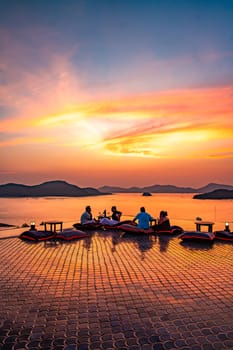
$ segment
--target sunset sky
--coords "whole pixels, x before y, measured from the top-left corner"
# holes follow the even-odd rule
[[[65,0],[0,0],[0,135],[1,151],[0,184],[12,182],[32,185],[51,180],[64,180],[82,187],[89,186],[98,187],[103,185],[132,186],[145,186],[155,184],[168,184],[187,186],[202,186],[210,182],[233,184],[233,4],[233,0]]]

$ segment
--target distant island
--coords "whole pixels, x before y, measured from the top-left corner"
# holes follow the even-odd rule
[[[5,228],[17,227],[15,225],[3,223],[0,223],[0,227],[7,227]]]
[[[220,189],[233,190],[233,186],[231,185],[219,184],[213,183],[209,183],[209,184],[203,187],[198,188],[186,187],[179,187],[172,185],[160,185],[158,184],[145,187],[135,187],[125,188],[114,186],[103,186],[99,188],[97,189],[102,192],[121,193],[142,193],[146,192],[153,193],[201,193],[213,191],[217,189]]]
[[[20,184],[10,183],[4,185],[0,185],[0,197],[14,198],[15,197],[43,197],[54,196],[73,197],[96,196],[110,194],[112,193],[103,193],[96,189],[91,187],[81,188],[75,185],[70,184],[64,181],[57,180],[55,181],[51,181],[42,183],[38,185],[30,186]]]
[[[196,199],[220,199],[218,200],[225,199],[233,199],[233,190],[219,189],[218,189],[211,192],[200,194],[194,195],[193,198]]]
[[[75,197],[93,196],[108,195],[115,193],[139,193],[143,194],[160,193],[204,193],[217,190],[225,191],[233,191],[233,185],[227,185],[211,183],[203,187],[199,188],[183,187],[179,187],[172,185],[155,185],[144,187],[134,187],[126,188],[110,186],[104,186],[97,189],[91,187],[81,188],[75,185],[67,183],[66,181],[58,180],[41,183],[37,185],[31,186],[20,184],[11,183],[0,185],[0,197],[10,198],[19,197],[47,197],[52,196]]]

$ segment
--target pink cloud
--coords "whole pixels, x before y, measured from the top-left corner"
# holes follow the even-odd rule
[[[81,80],[76,69],[71,62],[72,51],[61,51],[48,48],[46,42],[39,50],[29,46],[26,41],[18,41],[7,32],[1,30],[0,35],[0,43],[3,48],[0,59],[0,68],[2,78],[0,82],[0,106],[4,106],[5,109],[9,108],[11,120],[20,121],[31,120],[46,115],[60,112],[62,110],[66,111],[71,109],[80,101],[85,100],[85,95],[81,85]]]

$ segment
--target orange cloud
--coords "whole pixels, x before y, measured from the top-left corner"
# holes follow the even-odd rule
[[[103,144],[106,150],[116,154],[159,157],[165,157],[169,156],[176,157],[177,154],[187,156],[200,157],[200,150],[207,148],[201,156],[205,157],[209,156],[212,148],[221,140],[228,144],[228,147],[232,147],[232,140],[233,130],[232,126],[233,104],[233,91],[232,87],[223,87],[223,88],[191,90],[187,91],[164,92],[140,96],[135,96],[123,99],[109,103],[104,107],[103,102],[100,109],[96,108],[89,112],[89,118],[103,120],[109,125],[108,132],[103,139]],[[113,121],[114,128],[110,128]],[[115,125],[117,119],[119,126]],[[117,107],[120,105],[121,112]]]
[[[72,52],[54,52],[42,47],[39,65],[33,63],[34,52],[22,43],[11,38],[8,33],[2,32],[1,40],[5,47],[0,58],[0,66],[4,79],[0,84],[0,107],[4,107],[7,111],[6,116],[1,120],[2,146],[31,144],[38,145],[50,144],[72,149],[79,149],[81,153],[88,149],[92,153],[94,158],[98,152],[104,155],[162,158],[173,157],[231,157],[233,130],[232,126],[233,106],[233,86],[227,86],[211,88],[189,89],[131,94],[121,91],[121,97],[109,93],[104,96],[104,92],[92,94],[90,90],[84,89],[85,83],[82,76],[78,70],[71,62]],[[26,55],[30,58],[28,62],[24,61]],[[10,41],[12,45],[6,45]]]
[[[69,147],[76,146],[95,149],[101,149],[114,154],[160,157],[175,156],[174,149],[180,149],[179,156],[183,154],[186,156],[195,154],[195,150],[200,150],[208,144],[209,148],[214,147],[212,143],[222,139],[232,145],[232,122],[233,108],[232,87],[222,87],[224,88],[188,90],[169,92],[163,92],[122,98],[121,100],[104,101],[84,103],[72,107],[72,112],[62,112],[52,115],[43,115],[34,119],[20,120],[16,126],[25,133],[25,144],[27,139],[31,143],[31,133],[35,134],[34,142],[39,142],[43,140],[60,143]],[[18,144],[17,138],[16,136],[14,141]],[[184,142],[188,147],[183,148]],[[32,129],[36,126],[36,130]]]

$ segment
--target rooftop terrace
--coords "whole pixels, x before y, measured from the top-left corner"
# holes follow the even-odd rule
[[[166,237],[125,235],[121,239],[118,233],[105,232],[101,233],[94,232],[87,238],[67,243],[26,243],[15,237],[5,237],[1,232],[0,245],[0,349],[63,349],[68,350],[83,349],[144,349],[178,349],[189,350],[233,349],[233,275],[232,252],[233,244],[215,242],[211,245],[182,244],[177,237]]]

